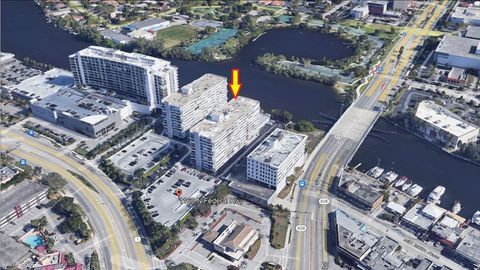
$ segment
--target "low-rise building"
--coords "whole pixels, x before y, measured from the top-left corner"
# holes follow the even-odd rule
[[[419,103],[415,113],[415,118],[417,121],[416,126],[417,130],[423,134],[426,139],[444,146],[448,148],[457,149],[462,144],[472,143],[477,141],[479,133],[479,128],[465,121],[458,116],[444,108],[431,101],[426,100]]]
[[[84,266],[80,263],[76,263],[72,265],[68,265],[68,263],[65,257],[65,254],[61,252],[55,252],[53,253],[47,254],[43,256],[38,258],[36,263],[33,265],[32,269],[35,270],[54,270],[52,269],[59,270],[82,270]]]
[[[0,169],[0,184],[3,184],[11,180],[17,173],[17,171],[16,171],[11,168],[7,166],[5,166]]]
[[[179,92],[173,93],[164,99],[162,105],[162,119],[165,133],[168,137],[173,137],[184,138],[188,136],[188,130],[201,121],[206,117],[214,110],[223,107],[227,102],[227,78],[212,74],[206,74],[181,88]]]
[[[466,85],[467,83],[468,76],[465,69],[463,68],[456,67],[452,67],[452,68],[449,72],[447,77],[447,81],[451,83],[462,85]]]
[[[435,57],[437,65],[441,66],[450,67],[470,68],[480,70],[480,59],[479,40],[456,36],[446,34],[442,39],[437,47],[435,51]]]
[[[232,222],[228,227],[217,236],[215,238],[215,234],[210,237],[214,239],[212,243],[216,251],[224,255],[234,261],[240,260],[258,238],[258,232],[251,226],[247,224],[242,223],[238,224],[236,222]]]
[[[356,180],[353,176],[348,175],[344,175],[340,181],[337,189],[336,190],[338,194],[354,204],[355,206],[365,210],[372,211],[378,208],[382,204],[383,200],[383,192],[379,190],[374,189],[369,185]]]
[[[480,8],[476,7],[469,7],[457,6],[451,15],[450,20],[453,24],[461,24],[476,25],[480,25]]]
[[[142,38],[148,40],[152,40],[155,38],[156,34],[156,33],[150,30],[139,29],[131,31],[127,34],[129,38],[136,39]]]
[[[170,25],[170,22],[166,20],[159,18],[149,18],[144,20],[130,24],[124,27],[126,29],[130,31],[141,29],[141,30],[150,31],[157,31],[166,28]]]
[[[350,15],[355,19],[359,20],[364,18],[369,15],[369,10],[368,6],[356,6],[351,10]]]
[[[46,198],[48,189],[47,187],[32,181],[26,180],[18,184],[8,188],[0,192],[0,228],[4,226],[14,219],[19,218],[26,212],[37,205]]]
[[[439,241],[444,245],[449,247],[453,247],[457,242],[461,235],[464,230],[461,223],[456,219],[447,214],[433,226],[431,230],[431,237],[435,240]]]
[[[453,250],[453,254],[457,260],[461,261],[462,263],[466,264],[474,269],[480,268],[480,230],[476,229],[472,227],[468,227],[465,234],[463,235],[461,240],[457,243]]]
[[[305,161],[305,151],[307,136],[277,128],[259,145],[247,156],[247,176],[248,180],[264,184],[271,188],[273,187],[278,191],[284,188],[287,183],[287,177],[295,173],[295,168],[303,165]]]
[[[59,124],[87,136],[94,138],[104,135],[110,131],[120,126],[122,120],[131,115],[132,112],[128,102],[119,100],[114,98],[95,93],[88,93],[80,92],[70,88],[65,88],[41,100],[31,104],[32,112],[34,116],[53,123]]]
[[[464,36],[465,37],[467,38],[480,40],[480,26],[477,26],[469,25],[467,28],[465,33]]]
[[[260,129],[264,123],[261,120],[261,114],[259,101],[243,97],[239,97],[229,101],[226,105],[214,111],[205,119],[190,129],[191,160],[198,170],[199,169],[215,173],[231,158],[244,147],[251,143],[255,138],[259,137]]]
[[[411,229],[418,232],[423,233],[429,231],[432,226],[442,217],[446,210],[434,204],[425,204],[417,203],[403,216],[402,220],[402,224]]]
[[[134,40],[133,39],[133,38],[129,36],[123,34],[109,29],[104,30],[100,31],[100,35],[106,39],[108,39],[112,41],[113,43],[118,44],[127,44]]]

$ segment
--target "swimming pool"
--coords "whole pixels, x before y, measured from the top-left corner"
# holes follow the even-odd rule
[[[44,242],[43,238],[39,235],[33,235],[26,237],[23,241],[32,248],[36,248],[36,247],[44,244]]]

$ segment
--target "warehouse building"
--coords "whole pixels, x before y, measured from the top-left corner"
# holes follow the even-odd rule
[[[277,128],[259,145],[247,156],[247,174],[248,180],[264,184],[271,188],[274,188],[278,191],[284,188],[287,182],[286,180],[288,176],[294,174],[295,168],[303,165],[305,161],[305,151],[307,136]]]
[[[130,103],[96,93],[83,93],[70,88],[65,88],[41,100],[31,104],[31,109],[34,116],[50,122],[62,125],[72,130],[87,136],[94,138],[105,135],[110,131],[120,126],[122,120],[131,115],[131,110]]]
[[[457,67],[469,69],[469,68],[480,70],[480,55],[479,40],[456,36],[450,35],[445,35],[437,47],[435,51],[435,58],[438,66]]]
[[[0,192],[0,228],[6,225],[11,221],[15,219],[20,218],[26,212],[37,205],[46,198],[48,189],[47,187],[32,181],[26,180],[18,184]]]
[[[177,68],[168,61],[136,53],[128,53],[113,49],[95,46],[91,46],[69,56],[70,66],[74,76],[76,86],[80,88],[91,87],[96,89],[105,90],[130,99],[135,102],[143,105],[143,112],[148,112],[155,108],[160,108],[162,99],[174,92],[178,91],[178,79]]]
[[[192,163],[199,169],[215,173],[231,158],[244,147],[252,142],[259,134],[262,125],[260,107],[259,101],[243,97],[239,97],[229,101],[226,105],[214,111],[206,118],[193,127],[190,131],[190,143],[192,150],[191,157]]]
[[[462,144],[473,143],[477,141],[479,133],[479,128],[465,121],[458,116],[444,108],[431,101],[426,100],[419,103],[414,118],[418,120],[416,126],[417,130],[422,133],[425,138],[430,141],[444,146],[445,147],[453,149],[457,149]]]
[[[184,138],[188,136],[188,130],[208,116],[213,110],[220,108],[227,104],[227,78],[212,74],[206,74],[181,88],[179,92],[173,93],[163,100],[162,113],[162,119],[165,132],[165,136],[172,137]]]

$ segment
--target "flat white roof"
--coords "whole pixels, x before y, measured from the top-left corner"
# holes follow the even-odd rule
[[[248,157],[249,158],[263,162],[275,167],[278,167],[299,144],[304,140],[306,140],[307,136],[302,134],[299,134],[281,129],[277,128],[259,145],[255,149]]]
[[[203,136],[211,139],[216,137],[224,131],[230,128],[244,115],[250,111],[254,107],[259,106],[259,101],[244,97],[238,97],[237,99],[233,99],[228,102],[225,106],[216,110],[209,115],[208,118],[203,120],[193,127],[189,132],[196,132]]]
[[[416,117],[421,119],[429,124],[445,131],[455,136],[460,137],[468,133],[469,133],[479,129],[475,126],[463,120],[459,117],[431,101],[426,100],[419,103],[415,115]]]
[[[114,49],[96,46],[90,46],[78,52],[69,56],[72,57],[78,54],[82,56],[100,58],[109,60],[138,66],[144,68],[148,67],[153,68],[157,68],[159,69],[170,65],[170,62],[165,60],[141,54],[137,53],[130,53]]]
[[[476,54],[475,53],[478,46],[479,40],[456,36],[447,34],[442,39],[437,47],[435,51],[438,53],[442,53],[450,55],[460,56],[470,58],[474,58],[480,60],[480,55]]]
[[[211,88],[223,83],[226,84],[228,79],[225,77],[209,73],[203,75],[197,79],[186,85],[181,88],[179,92],[175,92],[167,96],[163,101],[168,103],[171,105],[181,106],[187,104],[192,101],[204,94],[207,89]],[[227,89],[225,89],[225,96],[227,93]]]
[[[28,97],[33,100],[37,100],[42,99],[46,97],[59,91],[61,88],[73,86],[74,82],[73,76],[71,72],[62,69],[54,68],[44,73],[24,80],[16,85],[12,85],[6,86],[12,91],[17,92],[23,95]]]

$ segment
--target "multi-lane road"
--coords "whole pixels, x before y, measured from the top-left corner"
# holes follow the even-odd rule
[[[94,245],[101,256],[104,269],[153,269],[153,255],[149,254],[148,247],[144,241],[139,243],[134,240],[139,234],[133,221],[122,202],[126,197],[116,185],[109,180],[101,171],[71,157],[61,149],[55,148],[42,139],[32,138],[23,132],[10,129],[1,131],[2,151],[7,150],[13,156],[26,159],[28,164],[41,166],[44,170],[58,173],[67,180],[75,197],[87,215],[94,232]],[[68,170],[81,174],[93,184],[99,192],[95,192],[69,173]]]
[[[319,199],[328,198],[328,190],[332,181],[349,162],[377,120],[381,113],[391,89],[398,84],[405,67],[410,63],[415,49],[429,32],[434,24],[444,11],[446,2],[441,3],[435,2],[427,3],[423,10],[417,18],[412,26],[405,28],[404,34],[400,35],[393,48],[380,66],[381,70],[375,75],[365,91],[356,100],[341,116],[312,154],[314,155],[307,167],[304,177],[308,182],[306,188],[300,189],[296,208],[293,212],[292,229],[288,269],[303,270],[332,269],[327,238],[328,216],[331,207],[327,204],[320,204]],[[295,231],[296,225],[305,225],[307,229],[303,232]],[[398,57],[398,52],[403,46],[403,53]]]

